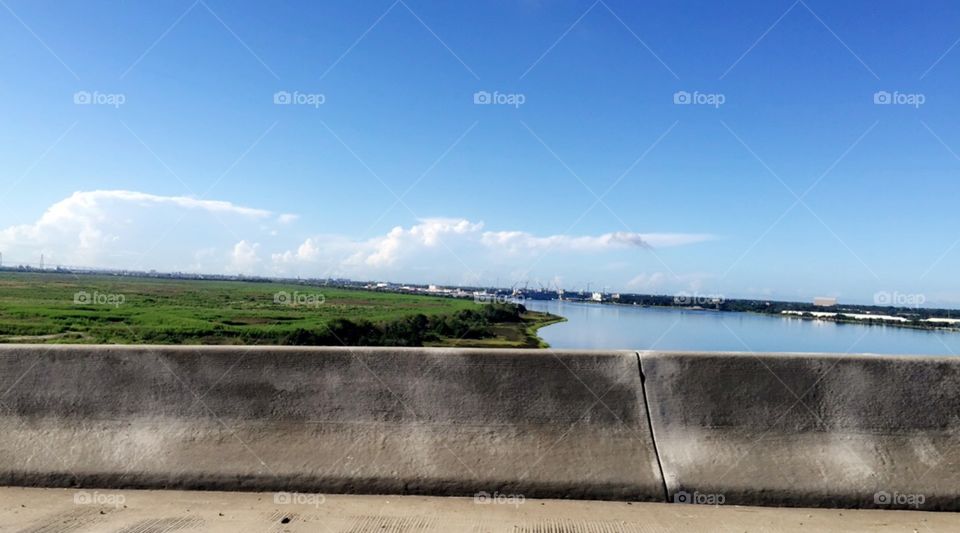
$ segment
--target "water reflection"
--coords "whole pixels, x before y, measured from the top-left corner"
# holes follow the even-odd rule
[[[960,333],[917,330],[887,326],[870,326],[751,314],[603,304],[593,304],[551,301],[526,301],[527,308],[545,311],[566,317],[569,321],[540,329],[540,336],[555,348],[588,349],[633,349],[739,351],[822,352],[932,355],[960,355]]]

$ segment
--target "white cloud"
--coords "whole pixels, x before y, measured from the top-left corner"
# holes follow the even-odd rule
[[[714,238],[707,234],[614,232],[595,235],[558,234],[542,236],[519,230],[487,230],[482,222],[459,218],[424,218],[409,226],[398,226],[373,238],[355,239],[336,234],[316,234],[298,241],[293,235],[304,230],[297,216],[221,201],[120,190],[78,192],[52,205],[34,222],[0,229],[0,247],[7,264],[36,263],[44,253],[47,265],[80,266],[126,269],[274,275],[325,276],[445,283],[479,283],[511,278],[595,277],[599,271],[613,283],[639,258],[633,252],[698,243]],[[657,276],[632,280],[633,285],[652,286],[661,281]],[[537,265],[541,257],[545,259],[536,272],[523,271]]]
[[[308,238],[294,250],[289,250],[271,254],[272,263],[282,271],[282,267],[292,265],[318,263],[329,263],[334,260],[340,260],[357,253],[358,245],[342,236],[334,235],[322,235]]]
[[[271,211],[240,206],[225,201],[207,200],[181,196],[163,196],[127,190],[95,190],[97,191],[76,192],[71,196],[51,206],[43,217],[62,215],[69,216],[79,207],[94,208],[103,202],[111,200],[145,204],[170,204],[185,208],[204,210],[217,213],[229,213],[258,218],[266,218],[271,216]]]
[[[260,245],[259,243],[252,243],[242,240],[234,245],[230,258],[230,263],[228,269],[233,272],[245,274],[249,274],[253,273],[259,262],[258,252]]]
[[[713,239],[712,235],[702,234],[655,233],[640,233],[620,232],[608,233],[596,236],[580,236],[558,235],[539,237],[520,231],[502,231],[498,232],[485,232],[481,238],[484,245],[512,252],[535,250],[555,250],[563,252],[590,252],[629,248],[658,248],[678,246],[702,242]]]
[[[298,249],[296,255],[297,259],[310,261],[315,260],[319,257],[321,251],[317,243],[312,238],[308,238]]]
[[[424,219],[408,229],[396,226],[386,236],[366,243],[375,250],[367,255],[363,261],[370,266],[387,266],[395,264],[399,257],[412,255],[425,248],[445,247],[449,249],[466,241],[473,246],[482,246],[493,252],[510,254],[552,251],[563,253],[600,252],[620,249],[664,247],[685,245],[712,239],[711,235],[689,234],[647,234],[620,232],[591,236],[554,235],[545,237],[538,237],[524,231],[483,231],[483,222],[474,223],[464,219],[437,219]]]
[[[366,243],[365,247],[373,248],[372,253],[359,252],[364,255],[363,262],[371,266],[378,267],[394,265],[402,256],[411,254],[422,248],[435,248],[442,245],[449,246],[446,240],[460,236],[474,234],[482,229],[483,223],[472,223],[463,219],[454,219],[434,218],[421,220],[419,224],[413,226],[409,229],[405,229],[399,226],[393,228],[385,237],[377,238]]]
[[[10,260],[36,262],[41,252],[53,263],[82,266],[131,267],[130,258],[147,253],[162,244],[183,242],[196,233],[208,233],[211,226],[242,225],[242,221],[260,221],[272,219],[274,214],[267,210],[241,206],[225,201],[199,199],[181,196],[164,196],[125,190],[96,190],[78,192],[50,206],[34,223],[11,226],[0,230],[0,250],[6,251]],[[181,250],[184,257],[196,250]],[[158,268],[171,268],[170,264],[157,264]]]
[[[427,218],[410,227],[394,227],[384,235],[363,241],[347,241],[343,237],[321,236],[308,238],[296,249],[273,255],[273,264],[281,270],[311,262],[322,262],[335,271],[350,276],[378,276],[397,268],[418,267],[439,271],[441,264],[454,265],[455,269],[464,270],[462,278],[477,278],[478,272],[491,269],[493,264],[511,260],[517,266],[529,266],[526,262],[535,262],[535,256],[547,253],[570,254],[598,253],[679,246],[703,242],[715,237],[705,234],[613,232],[594,236],[586,235],[556,235],[541,237],[522,231],[484,231],[484,223],[455,218]]]

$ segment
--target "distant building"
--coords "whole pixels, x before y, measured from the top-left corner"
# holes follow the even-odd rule
[[[815,297],[814,300],[814,305],[821,307],[831,307],[836,306],[838,302],[837,298],[825,297]]]
[[[599,292],[593,292],[591,295],[591,301],[600,302],[604,301],[603,300],[603,293]]]

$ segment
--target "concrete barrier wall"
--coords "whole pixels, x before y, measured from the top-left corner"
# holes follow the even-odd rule
[[[565,352],[420,349],[336,349],[332,348],[28,346],[0,345],[0,485],[181,488],[471,495],[480,492],[597,499],[662,500],[665,495],[645,409],[637,357],[634,352],[580,353]]]
[[[482,492],[565,498],[689,501],[704,503],[939,509],[960,510],[960,358],[708,353],[592,352],[341,348],[25,346],[0,346],[0,485],[132,487],[463,495]]]
[[[655,438],[671,499],[697,499],[704,503],[721,496],[725,504],[784,505],[960,510],[960,358],[895,357],[809,354],[787,355],[640,353]]]

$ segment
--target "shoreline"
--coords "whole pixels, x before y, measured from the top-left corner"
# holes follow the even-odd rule
[[[528,310],[523,314],[521,322],[495,324],[491,326],[495,336],[479,339],[442,339],[436,342],[425,343],[424,347],[490,348],[513,349],[526,349],[549,348],[549,344],[537,334],[539,329],[551,325],[568,321],[565,317],[541,311]]]
[[[548,317],[541,321],[527,327],[527,333],[538,341],[538,348],[550,348],[550,345],[543,338],[539,336],[539,330],[545,327],[560,323],[567,322],[567,318],[559,315],[555,315],[550,313],[533,311],[533,312],[542,314]]]

